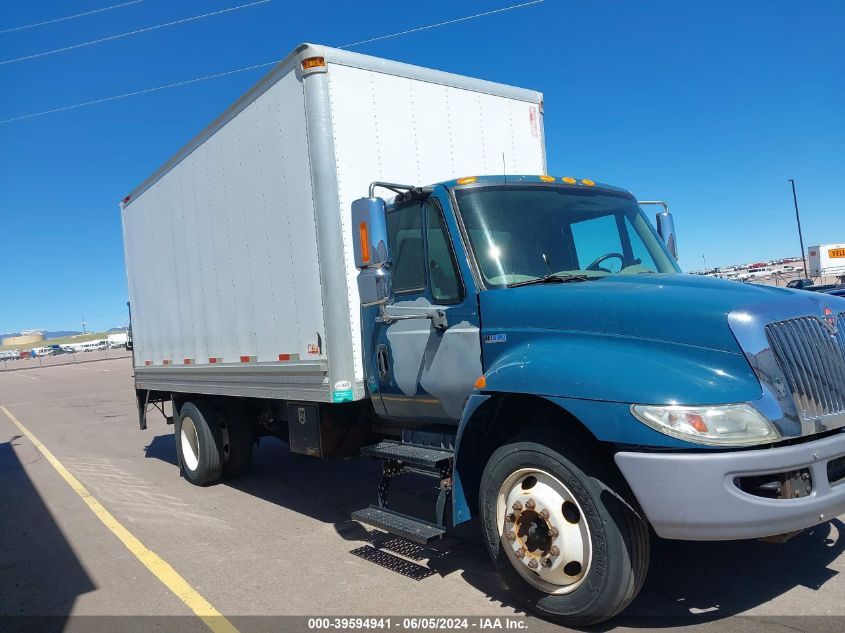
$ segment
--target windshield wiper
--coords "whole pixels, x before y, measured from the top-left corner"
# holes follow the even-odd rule
[[[539,278],[533,279],[506,284],[508,288],[537,284],[552,283],[564,283],[588,281],[592,278],[586,275],[574,274],[551,274],[551,273]]]

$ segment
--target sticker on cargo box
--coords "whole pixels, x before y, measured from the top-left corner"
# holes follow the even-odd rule
[[[845,258],[845,248],[835,248],[828,250],[828,254],[830,258]]]
[[[351,390],[352,386],[351,382],[347,380],[340,380],[335,383],[334,388],[335,391],[342,391]]]
[[[487,344],[503,343],[507,341],[507,334],[500,334],[484,335],[484,343]]]
[[[316,343],[309,343],[307,346],[307,353],[313,355],[319,355],[320,353],[320,348],[318,344]]]
[[[353,392],[351,388],[346,390],[342,390],[334,391],[332,395],[332,400],[334,403],[349,402],[353,401]]]

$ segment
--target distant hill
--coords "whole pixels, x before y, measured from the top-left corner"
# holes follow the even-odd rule
[[[57,338],[61,337],[74,336],[82,333],[79,331],[43,331],[45,339]],[[15,336],[20,336],[21,334],[19,331],[14,333],[7,333],[0,335],[0,338],[3,338]]]

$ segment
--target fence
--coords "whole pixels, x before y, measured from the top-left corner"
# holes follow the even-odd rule
[[[102,350],[96,350],[80,352],[70,352],[59,354],[32,358],[3,360],[0,364],[0,372],[42,368],[64,365],[69,365],[108,359],[127,358],[131,357],[131,352],[121,347]]]

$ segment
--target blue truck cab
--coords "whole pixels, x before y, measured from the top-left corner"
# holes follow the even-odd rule
[[[512,590],[539,615],[573,626],[589,625],[616,615],[636,596],[647,572],[651,533],[666,539],[703,540],[745,539],[790,534],[836,517],[845,510],[845,299],[829,295],[746,284],[682,274],[676,262],[675,234],[668,208],[659,215],[656,231],[631,192],[589,180],[548,176],[478,176],[422,187],[373,182],[368,196],[352,204],[352,223],[361,307],[366,384],[377,422],[388,439],[363,452],[385,460],[378,505],[356,513],[356,519],[422,542],[440,535],[446,526],[478,517],[489,554]],[[430,523],[389,510],[386,496],[392,476],[414,470],[433,470],[439,477],[438,522]],[[381,187],[392,197],[389,204],[375,194]]]

